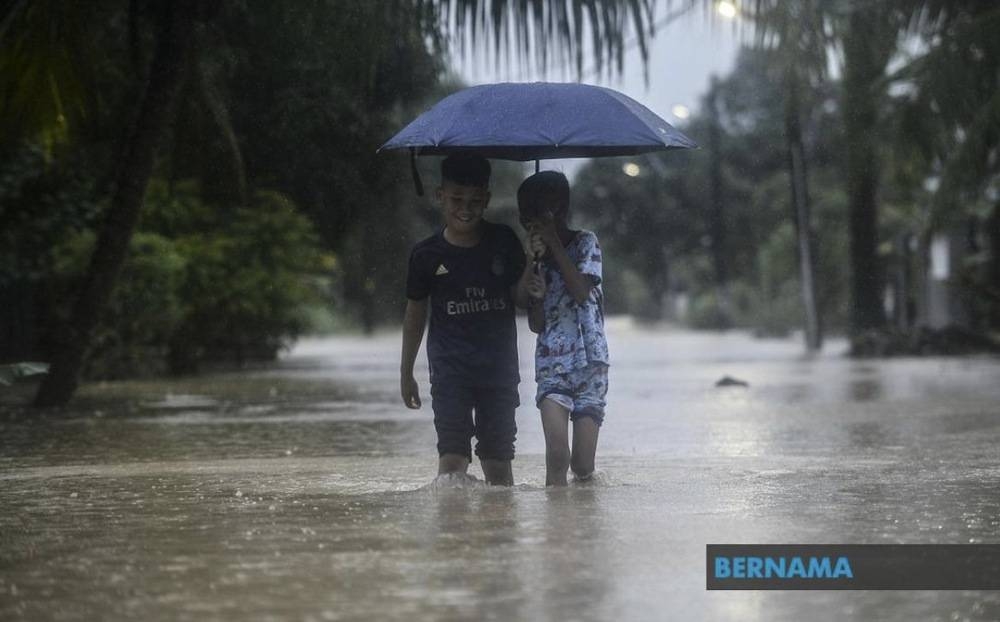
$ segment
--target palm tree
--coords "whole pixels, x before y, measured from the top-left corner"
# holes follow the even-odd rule
[[[786,158],[788,167],[790,196],[797,236],[797,247],[803,308],[805,313],[805,328],[804,333],[807,351],[819,351],[822,346],[822,326],[816,292],[815,267],[815,234],[812,225],[808,184],[808,164],[802,130],[802,117],[808,113],[807,91],[811,85],[825,79],[829,41],[825,30],[826,17],[820,5],[814,0],[803,0],[802,2],[782,3],[767,6],[759,5],[756,18],[759,23],[768,25],[757,30],[757,44],[762,47],[774,49],[779,68],[783,98],[783,115]]]
[[[897,50],[901,35],[910,29],[915,18],[931,10],[915,0],[862,3],[850,1],[786,3],[775,0],[756,0],[744,9],[758,31],[759,41],[774,40],[791,55],[787,62],[793,70],[786,74],[788,110],[796,108],[801,86],[819,78],[825,73],[827,52],[839,53],[841,60],[841,110],[845,135],[844,179],[849,199],[850,272],[851,276],[850,324],[853,332],[881,328],[885,322],[881,296],[882,286],[881,266],[878,256],[878,191],[880,180],[881,158],[879,137],[887,90],[886,69]],[[798,173],[799,181],[793,181],[793,196],[805,197],[804,175]],[[790,113],[787,125],[794,155],[796,149],[794,114]]]
[[[857,5],[839,18],[840,40],[843,49],[842,112],[846,142],[846,180],[849,202],[850,250],[853,298],[851,308],[852,327],[857,331],[883,328],[885,316],[882,304],[882,267],[878,257],[878,192],[882,162],[879,150],[879,139],[882,111],[886,102],[886,72],[888,63],[896,51],[900,34],[908,24],[908,16],[893,7],[893,3],[871,3],[863,6]]]
[[[732,312],[729,287],[729,264],[726,240],[727,234],[725,222],[725,197],[722,164],[721,126],[718,101],[719,82],[716,76],[712,76],[709,90],[704,100],[706,109],[708,123],[707,132],[707,146],[709,158],[710,206],[708,217],[708,225],[713,268],[716,284],[716,294],[719,306],[721,327],[729,328],[732,324]]]
[[[851,327],[856,331],[883,327],[885,319],[881,300],[882,278],[878,250],[878,195],[883,157],[880,150],[888,87],[894,80],[910,79],[918,88],[913,104],[924,106],[925,120],[922,129],[934,137],[931,152],[941,164],[941,184],[935,195],[935,218],[947,211],[954,212],[958,199],[978,190],[996,174],[997,129],[1000,124],[997,101],[997,59],[1000,54],[995,33],[1000,21],[995,4],[976,0],[898,0],[866,3],[850,1],[785,3],[774,0],[755,0],[744,8],[762,34],[781,37],[783,6],[814,5],[821,19],[800,21],[817,42],[826,38],[826,46],[841,55],[841,107],[846,141],[845,182],[848,189],[851,268]],[[886,76],[889,63],[898,54],[900,42],[921,34],[931,49],[893,76]]]

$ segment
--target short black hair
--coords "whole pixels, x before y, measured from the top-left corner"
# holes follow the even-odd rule
[[[488,188],[491,174],[491,167],[489,161],[484,157],[473,154],[457,154],[446,157],[441,163],[441,171],[442,183],[447,180],[458,185]]]
[[[536,173],[524,180],[518,189],[517,196],[519,207],[523,209],[541,197],[552,197],[568,206],[570,191],[568,180],[562,172],[548,170]]]

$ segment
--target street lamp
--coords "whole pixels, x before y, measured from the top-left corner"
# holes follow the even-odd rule
[[[628,162],[623,165],[622,169],[625,174],[630,177],[636,177],[640,175],[641,169],[639,165],[633,162]]]
[[[716,9],[720,16],[727,19],[732,19],[736,17],[738,11],[735,3],[728,0],[722,0],[717,4]]]

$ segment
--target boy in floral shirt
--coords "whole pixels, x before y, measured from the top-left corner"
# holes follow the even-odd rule
[[[517,191],[521,224],[529,231],[528,246],[536,261],[535,286],[530,289],[533,301],[529,309],[529,326],[537,333],[536,358],[537,404],[540,410],[546,441],[546,485],[566,485],[568,467],[580,481],[593,476],[598,433],[604,418],[609,359],[604,327],[601,250],[594,232],[570,230],[567,225],[569,206],[569,184],[563,174],[545,170],[526,179]],[[568,422],[573,422],[572,452],[569,445]]]

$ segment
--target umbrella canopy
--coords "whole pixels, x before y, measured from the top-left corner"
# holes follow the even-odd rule
[[[466,151],[474,152],[487,158],[523,161],[558,158],[595,157],[631,155],[670,149],[697,147],[696,143],[638,102],[612,89],[585,84],[536,82],[532,83],[508,83],[474,86],[452,94],[418,117],[378,150],[408,148],[416,155],[444,155]]]

